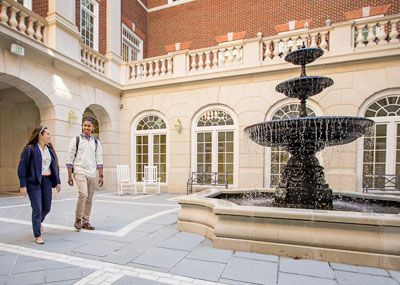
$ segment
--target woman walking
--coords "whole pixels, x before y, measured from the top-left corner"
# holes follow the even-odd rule
[[[42,229],[41,224],[50,211],[52,198],[52,188],[56,188],[58,193],[61,189],[58,167],[58,159],[54,148],[50,141],[50,134],[46,127],[41,126],[33,131],[29,140],[22,152],[18,168],[18,173],[20,184],[20,194],[25,197],[27,193],[31,203],[32,211],[32,225],[36,244],[43,244],[44,241],[41,235]]]

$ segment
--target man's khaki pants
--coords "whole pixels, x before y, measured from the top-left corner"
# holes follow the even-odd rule
[[[83,224],[89,221],[90,211],[91,213],[92,201],[93,197],[95,188],[95,183],[96,177],[90,177],[80,173],[74,174],[74,179],[78,189],[79,193],[76,208],[76,219],[81,219]]]

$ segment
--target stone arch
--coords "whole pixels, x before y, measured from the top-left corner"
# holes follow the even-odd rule
[[[52,101],[39,89],[30,83],[13,75],[5,74],[0,74],[0,112],[2,115],[0,118],[0,127],[2,139],[0,145],[0,192],[15,192],[19,190],[18,183],[17,170],[20,154],[33,129],[40,125],[47,126],[53,136],[56,132],[55,127],[55,110]]]

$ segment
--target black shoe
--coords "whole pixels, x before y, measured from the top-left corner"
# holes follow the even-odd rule
[[[81,219],[76,219],[75,224],[74,222],[74,227],[78,230],[80,230],[82,228],[82,224]]]
[[[84,223],[82,224],[82,228],[88,230],[95,230],[95,227],[89,224],[89,222]]]

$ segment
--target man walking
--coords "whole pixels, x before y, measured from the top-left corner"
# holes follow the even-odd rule
[[[103,169],[102,148],[100,142],[91,135],[94,128],[94,122],[92,118],[88,117],[83,119],[82,134],[72,139],[69,145],[67,161],[68,177],[68,184],[73,187],[75,179],[79,194],[76,206],[76,217],[74,226],[78,231],[82,228],[89,230],[93,230],[96,228],[89,223],[89,219],[95,187],[96,179],[96,170],[99,169],[99,179],[98,183],[99,187],[103,187]]]

